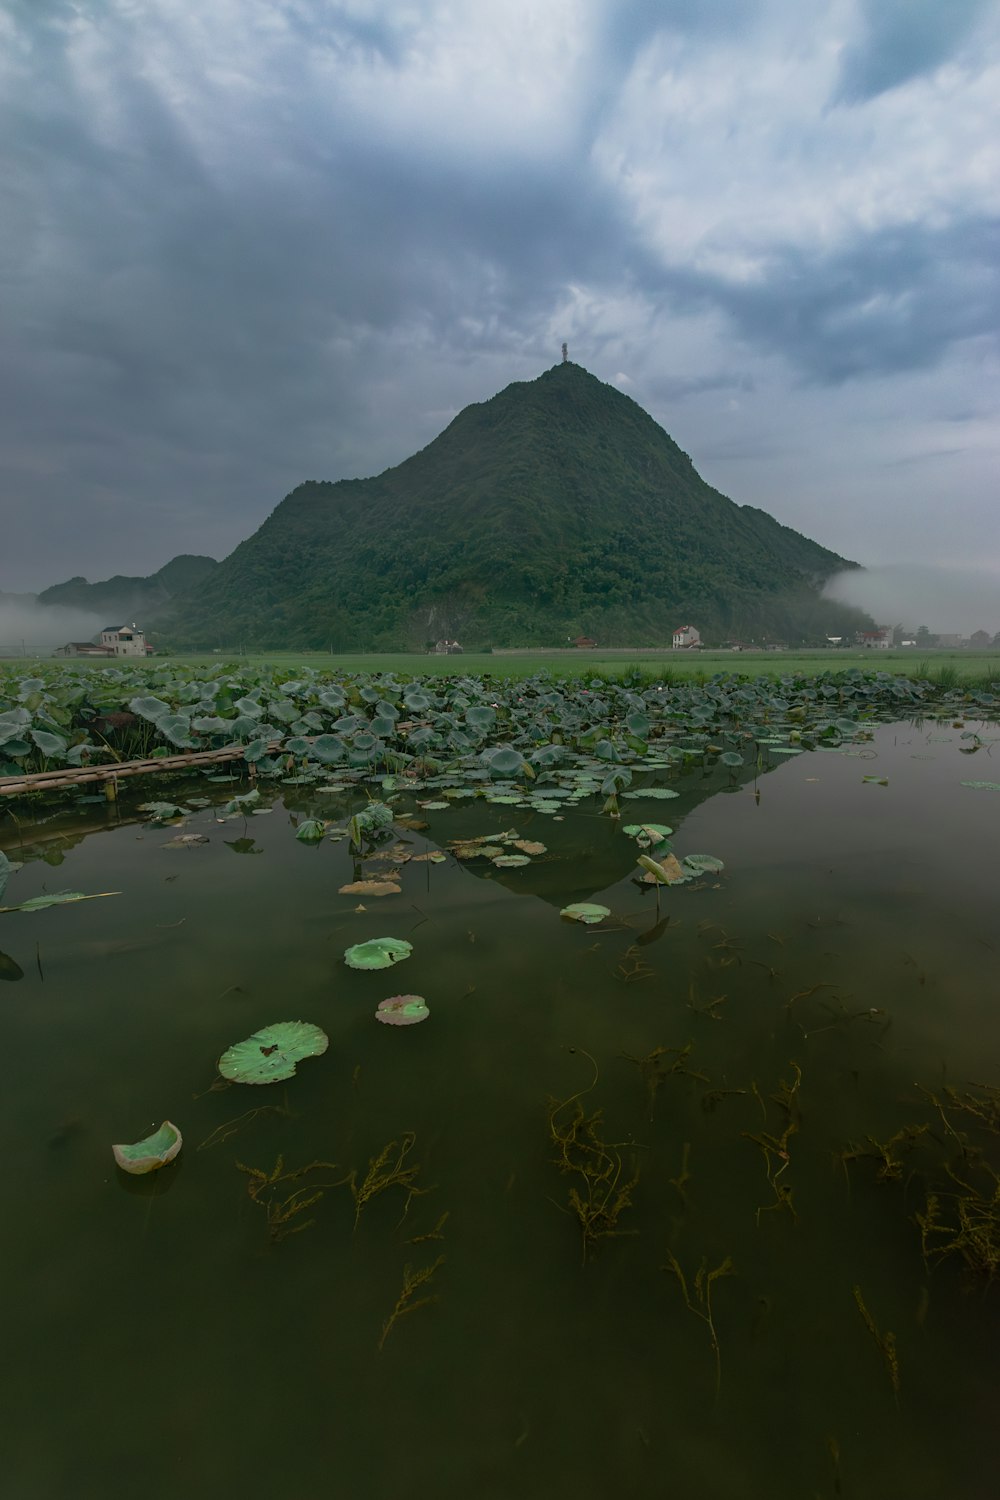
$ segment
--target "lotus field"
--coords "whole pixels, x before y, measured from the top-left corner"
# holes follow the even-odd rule
[[[5,1475],[17,1497],[249,1494],[562,1495],[859,1496],[911,1500],[992,1495],[1000,1320],[1000,1070],[995,863],[1000,840],[1000,680],[945,686],[884,672],[661,680],[650,674],[509,677],[451,670],[435,677],[214,663],[0,671],[0,995],[5,1005],[8,1209],[0,1235],[8,1284]]]

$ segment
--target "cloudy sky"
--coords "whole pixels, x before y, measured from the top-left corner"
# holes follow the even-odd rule
[[[300,480],[374,474],[428,443],[460,408],[555,364],[564,338],[573,359],[635,397],[676,439],[710,482],[861,562],[990,569],[1000,584],[1000,507],[997,496],[1000,0],[0,0],[0,591],[35,590],[73,574],[150,573],[180,550],[226,556]]]

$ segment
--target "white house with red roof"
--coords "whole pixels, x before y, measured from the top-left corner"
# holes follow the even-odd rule
[[[688,649],[701,646],[701,639],[698,631],[693,625],[684,625],[673,630],[672,643],[674,649]]]

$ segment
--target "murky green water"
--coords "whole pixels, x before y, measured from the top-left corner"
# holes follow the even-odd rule
[[[476,802],[426,814],[427,832],[408,834],[410,852],[506,827],[548,845],[548,857],[503,873],[485,864],[404,864],[401,895],[364,902],[337,892],[353,871],[345,843],[301,844],[290,823],[305,814],[342,818],[356,803],[298,787],[279,788],[271,812],[220,824],[208,808],[186,822],[209,843],[165,850],[172,833],[97,805],[87,837],[65,816],[20,829],[30,858],[8,887],[8,902],[63,888],[122,892],[113,898],[1,917],[6,1179],[0,1242],[5,1296],[2,1489],[12,1497],[330,1496],[675,1496],[736,1500],[933,1500],[995,1496],[1000,1304],[953,1254],[928,1272],[916,1223],[932,1162],[957,1161],[967,1117],[938,1112],[922,1092],[1000,1084],[996,879],[1000,794],[961,786],[963,778],[997,779],[987,750],[962,756],[958,731],[901,724],[877,730],[874,758],[812,752],[730,791],[723,773],[671,772],[679,801],[629,801],[627,815],[672,823],[676,851],[717,854],[726,872],[661,895],[633,883],[635,846],[592,800],[558,817]],[[356,1213],[348,1186],[328,1186],[305,1231],[276,1240],[236,1161],[263,1171],[335,1163],[273,1191],[338,1182],[412,1131],[417,1196],[393,1186]],[[585,1249],[568,1194],[586,1179],[557,1170],[547,1101],[578,1099],[622,1184],[639,1174],[614,1236]],[[284,1087],[212,1089],[218,1054],[266,1022],[301,1018],[321,1025],[331,1046]],[[137,1139],[168,1116],[186,1138],[179,1161],[150,1178],[130,1179],[113,1167],[110,1142]],[[895,1180],[877,1181],[878,1161],[842,1162],[846,1147],[929,1123]],[[413,956],[392,973],[353,973],[341,961],[347,945],[387,933],[413,942]],[[375,1004],[401,989],[427,997],[431,1019],[406,1031],[375,1024]],[[398,1319],[378,1348],[405,1276],[442,1257],[425,1304]],[[581,898],[605,902],[614,917],[597,929],[561,921],[558,908]],[[719,1366],[694,1279],[732,1258],[733,1273],[710,1284]],[[881,1338],[895,1335],[899,1383],[854,1298],[856,1286]],[[19,848],[10,818],[0,824],[11,859]],[[565,1133],[576,1107],[569,1101],[553,1121]],[[226,1139],[225,1123],[265,1105]],[[685,1272],[692,1312],[668,1263]],[[34,857],[62,850],[59,869]]]

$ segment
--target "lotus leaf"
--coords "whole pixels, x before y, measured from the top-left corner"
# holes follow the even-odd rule
[[[527,865],[531,862],[529,857],[523,854],[518,855],[502,854],[494,857],[492,862],[497,866],[505,868],[510,867],[517,867]]]
[[[317,843],[323,839],[327,824],[315,819],[304,820],[297,830],[296,839],[300,841]]]
[[[988,781],[974,780],[961,781],[961,785],[972,788],[979,789],[988,789],[1000,791],[1000,783]]]
[[[389,937],[382,937],[351,946],[345,951],[344,958],[347,965],[352,968],[362,970],[381,969],[390,967],[408,957],[412,951],[412,946],[409,942]]]
[[[44,909],[56,905],[86,900],[97,899],[101,896],[108,896],[120,894],[120,892],[97,893],[90,895],[80,892],[66,890],[56,893],[38,896],[25,901],[16,906],[2,907],[0,911],[10,912],[17,911],[32,911]]]
[[[182,1133],[168,1120],[164,1120],[156,1132],[141,1141],[131,1144],[113,1144],[112,1149],[115,1161],[120,1168],[129,1174],[142,1175],[157,1170],[174,1159],[182,1147]]]
[[[621,793],[624,798],[645,798],[665,800],[679,797],[680,793],[672,789],[653,787],[649,787],[641,789],[634,789]]]
[[[584,903],[573,903],[561,910],[560,915],[565,918],[588,925],[599,923],[611,914],[610,909],[600,904]]]
[[[183,847],[187,848],[198,845],[208,843],[209,839],[206,835],[196,834],[187,834],[185,835],[179,835],[165,842],[162,847],[167,848],[176,848]]]
[[[189,814],[191,809],[187,807],[164,801],[155,801],[140,804],[137,810],[148,812],[152,821],[164,821]]]
[[[683,864],[690,872],[698,874],[719,872],[724,869],[723,861],[714,856],[702,854],[691,854],[684,857]]]
[[[512,841],[513,847],[520,850],[525,854],[531,856],[541,855],[547,852],[547,846],[541,842],[522,839],[516,839]]]
[[[638,863],[646,872],[643,877],[645,881],[660,884],[671,884],[682,883],[691,878],[692,872],[684,870],[674,855],[668,851],[663,858],[658,860],[646,855],[639,855]]]
[[[11,862],[3,851],[0,849],[0,899],[2,899],[5,888],[10,875],[13,871],[13,867]]]
[[[376,1019],[388,1025],[401,1026],[416,1024],[426,1019],[429,1015],[429,1009],[423,997],[415,995],[400,995],[386,999],[379,1003],[375,1013]]]
[[[0,981],[16,981],[24,978],[24,972],[13,958],[0,951]]]
[[[322,1055],[328,1048],[328,1037],[318,1026],[298,1020],[278,1023],[264,1027],[245,1040],[229,1048],[219,1059],[218,1067],[221,1076],[235,1082],[258,1085],[284,1080],[294,1075],[298,1062],[308,1057]]]

